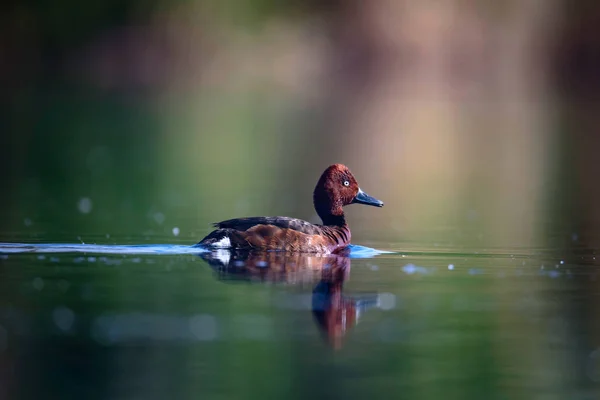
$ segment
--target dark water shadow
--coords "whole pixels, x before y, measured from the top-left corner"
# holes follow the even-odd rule
[[[318,255],[280,252],[259,252],[221,250],[198,254],[215,270],[217,279],[229,282],[246,282],[255,284],[266,283],[278,283],[287,285],[314,284],[311,299],[311,310],[316,324],[327,342],[335,349],[341,349],[345,335],[358,323],[360,315],[368,310],[379,306],[379,294],[364,294],[359,297],[345,295],[343,287],[350,274],[351,266],[350,252],[332,255]]]

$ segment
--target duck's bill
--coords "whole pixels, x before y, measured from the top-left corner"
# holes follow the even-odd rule
[[[360,189],[359,189],[358,193],[355,197],[352,202],[354,204],[362,204],[380,207],[383,207],[384,203],[381,201],[367,194]]]

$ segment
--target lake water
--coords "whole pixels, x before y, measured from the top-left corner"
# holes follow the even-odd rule
[[[0,384],[5,398],[327,398],[584,399],[597,398],[600,375],[600,344],[592,340],[597,324],[588,307],[600,293],[585,286],[598,278],[595,251],[583,249],[560,255],[550,249],[459,250],[451,248],[410,251],[384,243],[368,243],[370,247],[354,246],[346,256],[267,255],[251,256],[201,252],[184,244],[167,244],[173,237],[157,236],[139,239],[142,246],[36,243],[27,245],[0,244],[0,350],[2,365]],[[86,243],[107,243],[106,237],[87,238]],[[371,249],[392,251],[381,254]]]
[[[600,399],[600,303],[598,222],[595,159],[569,152],[569,138],[531,130],[538,123],[513,122],[502,113],[463,104],[462,112],[416,100],[406,112],[407,123],[389,122],[390,135],[381,135],[378,123],[359,125],[362,135],[345,134],[346,114],[335,116],[345,122],[334,129],[310,107],[270,95],[207,92],[201,96],[174,95],[170,98],[109,96],[93,92],[40,91],[17,99],[9,135],[1,135],[4,195],[0,196],[0,398],[147,399],[182,398],[223,399],[309,398],[378,399]],[[386,203],[382,209],[352,205],[346,211],[355,246],[348,256],[326,257],[288,255],[252,256],[201,253],[190,247],[210,231],[210,222],[245,216],[284,215],[318,222],[311,202],[312,189],[325,167],[334,162],[346,162],[365,191]],[[518,102],[516,115],[528,115]]]

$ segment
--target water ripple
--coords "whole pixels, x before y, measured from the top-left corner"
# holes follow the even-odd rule
[[[85,244],[51,243],[38,243],[34,244],[16,243],[0,243],[0,254],[6,255],[11,254],[34,253],[77,253],[100,254],[116,254],[139,255],[145,254],[162,255],[193,254],[198,254],[211,251],[198,246],[163,244],[135,245],[107,245]],[[389,254],[393,252],[379,250],[359,245],[349,245],[350,253],[349,258],[370,258],[382,254]],[[92,262],[96,260],[94,257],[89,257],[88,261]]]

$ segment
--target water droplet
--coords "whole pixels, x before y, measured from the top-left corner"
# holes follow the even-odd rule
[[[86,197],[82,197],[79,201],[77,205],[78,209],[81,213],[86,214],[90,213],[92,209],[92,202],[90,198]]]
[[[405,273],[410,274],[412,274],[416,272],[417,268],[414,264],[408,264],[404,266],[403,265],[402,269]]]
[[[64,307],[59,307],[54,310],[52,314],[54,322],[59,329],[65,332],[69,331],[73,324],[75,319],[75,315],[73,311],[68,308]]]
[[[172,230],[172,232],[174,236],[178,236],[180,232],[180,229],[178,227],[174,227]]]
[[[165,218],[164,214],[160,212],[156,212],[153,217],[156,222],[160,225],[164,222]]]
[[[390,293],[381,293],[378,298],[379,308],[383,310],[390,310],[396,307],[396,297],[394,294]]]
[[[561,273],[558,271],[554,270],[550,270],[549,272],[548,270],[548,276],[553,279],[556,278],[560,277]]]

